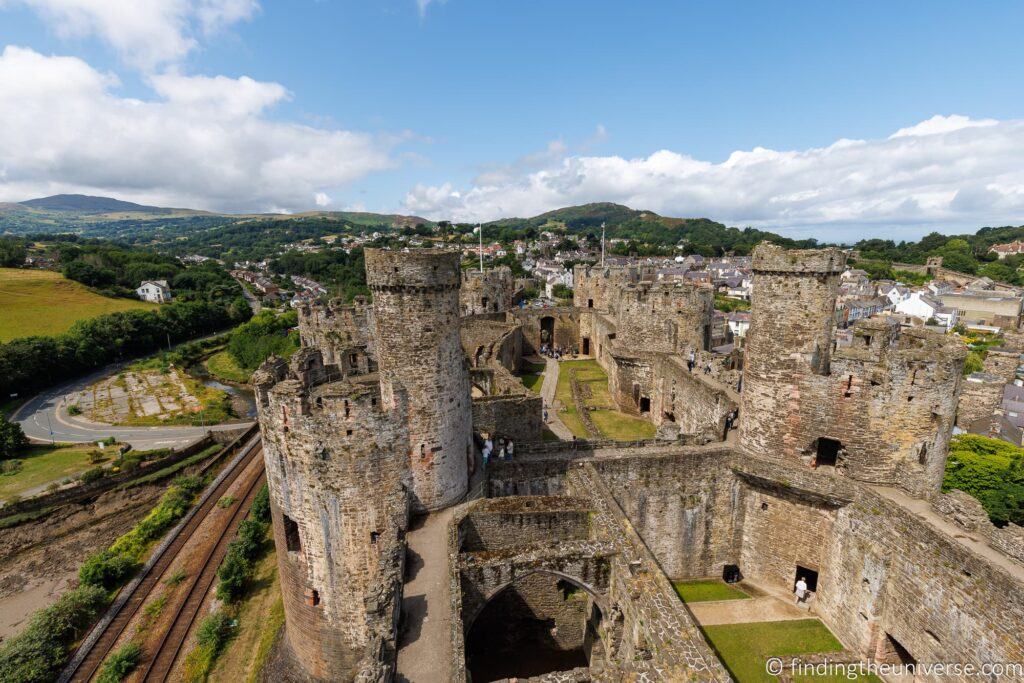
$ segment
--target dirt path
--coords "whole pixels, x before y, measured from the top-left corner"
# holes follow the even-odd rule
[[[806,611],[775,597],[766,596],[747,599],[689,603],[688,607],[701,626],[773,621],[808,619],[815,617]]]
[[[447,532],[453,510],[447,509],[415,520],[408,536],[407,581],[405,585],[397,662],[397,682],[402,683],[432,683],[450,679],[450,595],[448,571]]]

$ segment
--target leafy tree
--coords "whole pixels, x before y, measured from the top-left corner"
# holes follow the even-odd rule
[[[971,434],[963,434],[955,437],[952,441],[943,484],[943,491],[960,489],[978,499],[995,525],[1002,526],[1009,522],[1024,526],[1024,450],[999,440]]]
[[[13,458],[29,444],[20,425],[19,424],[0,419],[0,460]]]
[[[27,250],[23,241],[18,239],[10,238],[0,238],[0,267],[19,267],[24,264],[27,254]]]
[[[31,618],[24,630],[6,640],[0,647],[0,670],[4,681],[11,683],[42,683],[55,680],[60,669],[67,657],[70,646],[82,636],[87,628],[106,605],[108,600],[107,592],[98,586],[82,585],[67,592],[52,605],[36,612]]]

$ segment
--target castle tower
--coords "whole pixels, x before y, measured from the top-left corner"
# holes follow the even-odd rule
[[[386,410],[403,411],[409,434],[408,458],[414,510],[435,510],[450,506],[463,498],[468,488],[468,465],[473,455],[471,397],[468,369],[459,334],[460,255],[456,252],[433,250],[417,250],[406,252],[367,249],[365,253],[368,286],[373,293],[376,345],[382,400]],[[402,392],[408,403],[402,404],[395,398]]]
[[[802,442],[808,426],[800,424],[804,414],[813,413],[814,404],[826,396],[835,318],[835,306],[839,277],[845,266],[846,256],[837,249],[789,250],[763,242],[753,252],[752,309],[744,362],[740,443],[745,450],[760,457],[795,458],[807,445]],[[820,383],[820,391],[813,390]]]
[[[401,587],[409,498],[402,484],[406,462],[397,456],[409,441],[403,424],[382,407],[379,384],[371,378],[328,382],[319,350],[300,348],[287,365],[280,359],[271,359],[253,375],[270,497],[270,504],[286,625],[285,637],[291,660],[306,675],[298,677],[315,681],[351,681],[380,658],[379,649],[394,649],[393,634]]]

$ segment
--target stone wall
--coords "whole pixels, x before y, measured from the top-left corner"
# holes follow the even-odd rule
[[[668,456],[650,456],[593,461],[594,467],[666,574],[673,579],[720,576],[725,564],[738,564],[740,536],[743,522],[744,508],[740,487],[728,467],[731,460],[729,452],[723,449]]]
[[[414,509],[431,510],[448,506],[464,497],[468,487],[468,469],[473,456],[471,401],[468,368],[460,340],[458,291],[461,283],[460,258],[456,252],[424,250],[403,252],[368,249],[366,253],[367,283],[373,294],[375,333],[383,405],[408,425],[410,446],[406,452],[410,467]],[[404,403],[398,399],[399,392],[408,395]]]
[[[509,319],[522,325],[523,345],[524,353],[529,354],[538,353],[543,342],[556,345],[570,350],[579,344],[579,318],[576,309],[572,307],[560,307],[556,308],[534,308],[516,309],[508,313]],[[548,334],[549,328],[554,330],[552,334]]]
[[[919,498],[934,495],[940,487],[959,394],[966,349],[955,338],[917,328],[902,330],[893,321],[858,321],[851,346],[831,350],[836,282],[844,258],[832,249],[796,253],[761,244],[755,252],[752,321],[746,350],[740,444],[747,452],[815,466],[828,466],[856,480],[901,487]]]
[[[964,379],[957,411],[956,424],[967,431],[977,421],[981,419],[990,419],[1002,402],[1005,381],[995,376],[986,374],[971,376]]]
[[[462,272],[462,285],[459,298],[461,315],[466,316],[487,313],[503,312],[512,308],[515,289],[515,282],[510,267],[502,266],[481,272],[477,270],[467,270]]]
[[[668,283],[643,283],[624,288],[619,294],[618,309],[615,314],[619,342],[626,348],[642,349],[648,352],[681,353],[710,348],[711,322],[714,306],[713,290],[709,287],[689,282],[672,282]]]
[[[382,409],[377,382],[329,381],[319,352],[303,348],[292,357],[290,367],[273,358],[252,376],[256,392],[284,605],[288,648],[304,671],[316,680],[350,680],[365,667],[389,667],[394,660],[394,606],[400,602],[408,503],[403,484],[408,462],[393,455],[404,451],[409,438],[404,425]],[[381,660],[367,661],[367,651],[376,652]]]
[[[376,364],[372,357],[373,351],[373,321],[372,308],[363,297],[358,297],[350,304],[338,298],[324,303],[313,302],[298,307],[298,324],[302,346],[321,350],[325,365],[336,365],[342,377],[365,374],[376,370]]]

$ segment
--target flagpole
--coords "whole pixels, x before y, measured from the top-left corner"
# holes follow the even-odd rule
[[[601,249],[601,267],[603,268],[605,265],[605,224],[603,221],[602,226]]]
[[[482,274],[484,270],[483,259],[482,230],[482,224],[478,224],[479,244],[479,253],[480,271]]]

